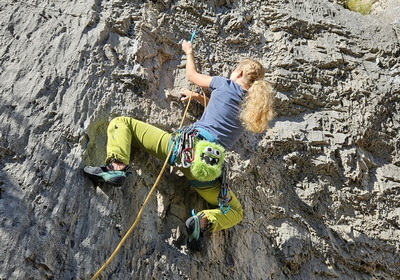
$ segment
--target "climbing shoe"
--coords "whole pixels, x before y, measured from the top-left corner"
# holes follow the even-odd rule
[[[201,251],[201,250],[204,246],[203,241],[202,243],[203,237],[203,232],[207,230],[209,227],[208,225],[207,227],[202,229],[200,223],[201,218],[204,216],[204,212],[199,215],[196,214],[195,210],[192,210],[192,215],[191,217],[187,219],[185,223],[188,236],[187,243],[188,247],[190,250]]]
[[[113,170],[113,169],[111,165],[106,165],[108,166],[94,167],[90,166],[86,166],[84,169],[84,173],[96,184],[102,182],[117,186],[122,186],[124,183],[126,179],[126,172],[123,170],[117,170],[119,171]]]

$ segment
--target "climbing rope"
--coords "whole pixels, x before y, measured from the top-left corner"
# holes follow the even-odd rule
[[[101,273],[109,264],[117,254],[118,252],[121,248],[123,244],[127,239],[137,225],[144,211],[145,207],[149,201],[151,196],[158,185],[165,170],[168,164],[168,160],[171,155],[172,151],[171,147],[168,152],[168,154],[159,174],[155,182],[149,192],[141,208],[140,209],[136,218],[132,225],[123,237],[110,256],[97,272],[95,273],[91,279],[92,280],[97,279],[98,277]],[[183,115],[179,128],[182,128],[191,100],[191,96],[190,96]]]
[[[105,262],[92,277],[91,280],[97,279],[103,270],[107,267],[117,254],[122,247],[122,246],[138,224],[141,217],[145,209],[145,207],[149,201],[151,196],[155,190],[159,183],[166,168],[174,146],[171,146],[168,151],[168,153],[160,172],[156,180],[145,199],[142,206],[139,211],[135,220],[129,229],[125,234],[114,250],[113,252]],[[182,128],[188,111],[192,96],[190,95],[180,124],[178,129]],[[195,31],[193,31],[191,41],[193,40],[195,35]],[[192,85],[192,92],[195,88],[195,85]]]

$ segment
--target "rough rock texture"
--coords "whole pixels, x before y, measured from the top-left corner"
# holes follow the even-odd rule
[[[366,16],[344,9],[338,2],[325,0],[267,1],[236,0],[182,1],[81,1],[2,0],[0,4],[0,168],[0,279],[88,279],[102,265],[133,221],[163,163],[135,150],[132,173],[125,187],[94,186],[82,175],[84,165],[102,164],[105,156],[106,129],[109,119],[119,115],[132,116],[171,131],[178,126],[184,106],[176,97],[180,87],[190,87],[184,76],[184,59],[179,43],[181,39],[189,39],[192,28],[200,30],[195,47],[199,69],[206,74],[227,76],[239,57],[247,56],[260,59],[269,70],[265,78],[275,86],[277,115],[268,133],[258,135],[246,134],[230,153],[232,186],[245,207],[245,218],[239,225],[208,237],[206,252],[192,253],[186,249],[183,223],[192,208],[208,207],[176,173],[165,174],[140,223],[117,256],[103,273],[100,279],[400,279],[400,148],[399,144],[400,102],[400,24],[398,0],[377,1],[372,14]],[[201,108],[193,103],[188,121],[193,121],[201,115]]]

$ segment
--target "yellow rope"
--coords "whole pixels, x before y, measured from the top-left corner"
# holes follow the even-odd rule
[[[150,198],[152,194],[156,188],[167,166],[168,162],[168,160],[172,152],[172,145],[171,148],[168,153],[161,170],[155,182],[149,192],[142,206],[139,211],[137,216],[133,224],[132,225],[123,237],[113,252],[110,256],[97,272],[92,276],[91,280],[94,280],[98,278],[98,277],[101,273],[109,264],[113,259],[121,248],[123,244],[132,232],[137,225],[144,211],[144,209]],[[190,95],[179,128],[180,129],[183,125],[191,100],[191,95]],[[193,85],[192,90],[193,92],[194,86],[194,85]]]
[[[204,107],[205,108],[206,108],[208,104],[207,103],[207,98],[204,90],[203,88],[201,93],[203,97]]]

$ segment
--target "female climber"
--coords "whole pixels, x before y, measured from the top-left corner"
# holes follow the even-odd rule
[[[229,79],[221,77],[204,75],[198,72],[195,63],[193,48],[191,42],[183,41],[182,49],[186,55],[186,75],[189,81],[201,88],[211,88],[211,94],[209,99],[186,89],[181,92],[182,100],[186,101],[190,97],[207,106],[200,120],[189,127],[171,134],[153,126],[129,117],[117,117],[110,122],[107,132],[108,137],[106,166],[98,167],[85,166],[84,170],[87,176],[95,182],[104,182],[116,185],[122,185],[126,178],[126,169],[130,161],[131,144],[162,160],[166,160],[170,149],[174,151],[169,159],[169,163],[178,167],[188,179],[190,185],[211,205],[220,205],[224,157],[225,149],[230,149],[243,133],[246,130],[257,133],[265,131],[268,127],[268,123],[273,117],[273,94],[270,85],[264,81],[265,68],[257,61],[249,59],[242,60],[231,74]],[[230,188],[226,188],[224,208],[208,209],[195,213],[185,222],[189,235],[189,248],[200,249],[200,238],[206,230],[213,232],[231,227],[240,222],[243,216],[242,206]],[[183,142],[193,142],[188,146],[181,146]]]

